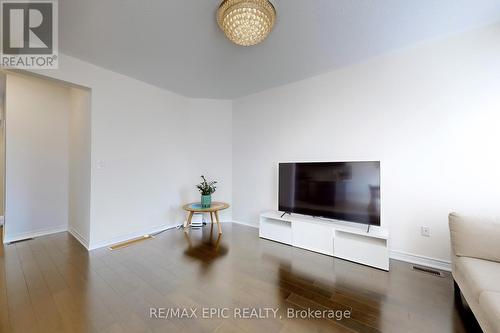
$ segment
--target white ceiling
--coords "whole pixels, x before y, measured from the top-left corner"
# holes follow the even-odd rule
[[[370,58],[383,53],[426,39],[458,32],[478,26],[500,21],[500,0],[271,0],[276,7],[278,19],[274,30],[266,41],[259,45],[245,48],[231,44],[216,25],[215,14],[219,0],[59,0],[60,17],[59,26],[61,52],[189,97],[231,99],[309,77]]]

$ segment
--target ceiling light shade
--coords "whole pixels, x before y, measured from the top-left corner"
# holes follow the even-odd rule
[[[276,12],[274,7],[269,0],[224,0],[220,5],[217,12],[217,21],[219,26],[224,32],[228,39],[238,45],[247,46],[258,44],[266,38],[273,28],[276,18]]]

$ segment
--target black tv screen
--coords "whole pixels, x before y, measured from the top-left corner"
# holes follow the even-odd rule
[[[376,161],[368,162],[317,162],[295,163],[279,163],[279,211],[307,215],[380,226],[380,162]]]

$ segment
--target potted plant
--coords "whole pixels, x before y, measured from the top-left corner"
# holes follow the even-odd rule
[[[214,185],[218,183],[215,181],[210,181],[209,183],[203,175],[201,177],[203,181],[200,184],[196,185],[201,194],[201,204],[202,208],[210,208],[211,204],[211,194],[215,192],[217,187]]]

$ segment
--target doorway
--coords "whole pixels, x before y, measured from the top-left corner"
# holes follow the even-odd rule
[[[24,73],[17,73],[6,72],[5,77],[5,136],[5,187],[4,194],[5,210],[3,243],[8,243],[63,231],[71,230],[80,235],[80,241],[89,240],[90,216],[90,89],[55,80]]]

